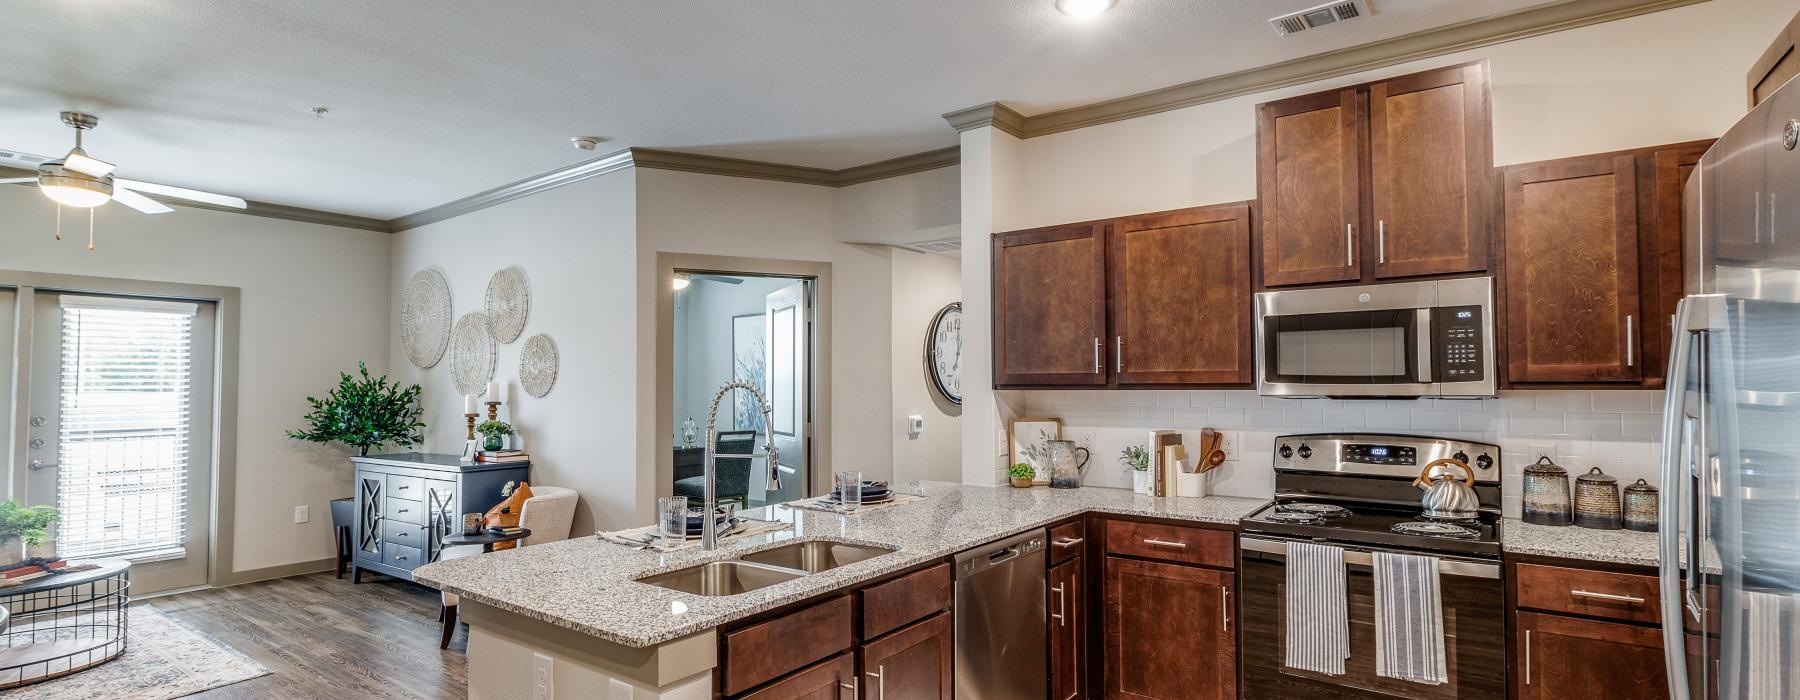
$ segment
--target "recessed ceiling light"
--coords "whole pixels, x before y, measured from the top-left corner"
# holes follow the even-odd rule
[[[1057,0],[1056,5],[1058,10],[1069,16],[1083,19],[1095,17],[1112,8],[1117,0]]]

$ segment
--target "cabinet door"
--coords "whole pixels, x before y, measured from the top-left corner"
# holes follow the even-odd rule
[[[1619,700],[1660,700],[1669,696],[1659,628],[1522,612],[1515,616],[1516,649],[1522,660],[1515,665],[1517,697],[1524,700],[1600,697]]]
[[[1309,95],[1258,105],[1258,195],[1261,220],[1259,245],[1263,285],[1274,286],[1352,280],[1361,277],[1356,264],[1361,190],[1360,161],[1363,134],[1359,90],[1347,89],[1337,92]]]
[[[1488,266],[1491,157],[1487,67],[1485,62],[1411,75],[1369,86],[1371,216],[1376,240],[1374,261],[1376,277],[1387,278],[1485,270]]]
[[[1104,338],[1106,331],[1104,224],[1076,224],[997,235],[993,241],[993,344],[995,385],[1093,385],[1106,383]]]
[[[1765,100],[1786,83],[1800,73],[1800,26],[1800,16],[1795,16],[1752,65],[1746,77],[1749,105],[1753,107]]]
[[[1246,384],[1252,381],[1249,203],[1203,207],[1115,220],[1109,238],[1113,369],[1117,384]]]
[[[1085,592],[1082,575],[1082,558],[1078,557],[1050,569],[1048,576],[1049,633],[1050,693],[1051,700],[1065,700],[1081,697],[1087,680],[1085,638],[1083,632],[1087,623],[1083,603]]]
[[[1110,698],[1234,698],[1236,694],[1236,651],[1232,627],[1233,575],[1228,571],[1110,557],[1105,560],[1105,697]]]
[[[942,613],[861,646],[862,682],[862,698],[870,700],[944,698],[952,698],[954,694],[953,670],[954,644],[950,613]]]
[[[1636,331],[1640,324],[1637,231],[1634,159],[1629,154],[1516,166],[1506,171],[1504,246],[1506,337],[1508,377],[1511,382],[1582,382],[1637,381],[1641,375]]]
[[[385,479],[383,474],[360,471],[356,473],[358,486],[356,500],[357,510],[355,532],[353,536],[355,545],[355,558],[379,563],[382,559],[382,534],[383,502],[385,498]]]
[[[460,515],[456,507],[456,488],[454,482],[435,480],[427,480],[425,486],[427,525],[426,558],[434,562],[439,559],[445,538],[461,531]]]
[[[1648,388],[1663,386],[1671,319],[1684,292],[1683,255],[1684,185],[1713,140],[1706,140],[1656,148],[1639,160],[1640,274],[1642,278],[1641,317],[1645,320],[1638,332],[1643,354],[1642,368]]]
[[[739,697],[745,700],[839,700],[846,697],[853,697],[849,693],[854,687],[856,671],[854,655],[846,652],[794,673],[759,690]]]

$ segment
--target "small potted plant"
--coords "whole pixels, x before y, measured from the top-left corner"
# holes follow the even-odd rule
[[[390,383],[386,375],[373,378],[364,363],[359,363],[360,378],[341,372],[339,385],[322,398],[307,397],[311,410],[304,418],[307,424],[305,430],[289,430],[286,435],[293,439],[322,443],[339,442],[355,448],[359,456],[367,456],[372,448],[391,443],[404,448],[422,443],[424,423],[420,419],[419,400],[422,390],[418,383],[404,388],[398,383]]]
[[[476,431],[484,437],[483,450],[493,452],[504,448],[504,436],[514,434],[514,429],[506,422],[494,420],[487,420],[476,426]]]
[[[1150,454],[1144,446],[1134,445],[1125,448],[1122,452],[1119,460],[1132,474],[1133,489],[1134,493],[1143,494],[1149,494],[1150,490],[1149,468]]]
[[[51,540],[49,529],[60,517],[56,508],[47,505],[26,506],[15,500],[0,501],[0,570],[12,569],[23,565],[46,564],[55,558],[39,549]]]
[[[1018,488],[1028,488],[1032,486],[1037,470],[1030,464],[1021,462],[1013,465],[1008,470],[1008,474],[1011,484]]]

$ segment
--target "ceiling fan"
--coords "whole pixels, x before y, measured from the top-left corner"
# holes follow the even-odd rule
[[[143,213],[156,214],[171,212],[171,208],[147,196],[143,193],[219,206],[246,209],[248,204],[240,198],[130,179],[112,177],[115,165],[89,156],[82,147],[82,133],[97,126],[99,118],[85,112],[60,112],[61,121],[75,130],[75,146],[60,160],[0,149],[0,163],[9,163],[37,171],[34,177],[0,178],[0,185],[35,183],[46,196],[61,206],[92,209],[112,200]]]

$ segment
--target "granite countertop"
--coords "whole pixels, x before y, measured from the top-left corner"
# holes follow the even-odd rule
[[[1502,533],[1504,550],[1509,553],[1642,566],[1654,568],[1659,565],[1659,533],[1624,530],[1601,530],[1570,526],[1549,526],[1527,523],[1515,518],[1509,518],[1504,521]],[[1709,549],[1702,557],[1705,573],[1719,573],[1721,569],[1716,550]],[[1686,564],[1685,547],[1682,547],[1682,564]]]
[[[746,516],[794,523],[792,530],[728,540],[712,553],[696,549],[667,553],[633,549],[590,536],[429,564],[413,571],[417,581],[464,598],[630,647],[647,647],[725,624],[748,616],[951,555],[962,550],[1086,512],[1124,514],[1230,525],[1268,501],[1241,497],[1163,498],[1137,495],[1127,490],[1091,487],[1065,490],[973,486],[939,482],[924,482],[925,500],[848,516],[776,506],[745,511]],[[803,540],[819,539],[897,547],[896,552],[743,594],[720,597],[696,596],[636,582],[637,578]]]

